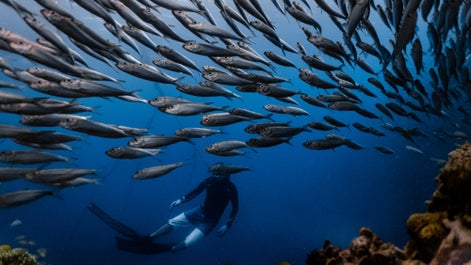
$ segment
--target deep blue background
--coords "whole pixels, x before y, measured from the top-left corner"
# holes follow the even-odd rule
[[[307,253],[315,248],[321,248],[324,240],[329,239],[335,246],[346,247],[362,226],[369,227],[384,240],[403,248],[408,239],[404,224],[411,213],[425,210],[424,201],[430,198],[435,187],[434,179],[440,166],[428,158],[447,159],[447,153],[456,147],[454,139],[449,138],[447,143],[439,141],[431,134],[441,128],[453,130],[453,124],[461,120],[460,114],[453,109],[447,109],[451,121],[418,113],[424,124],[400,117],[393,122],[384,116],[384,121],[407,128],[418,127],[429,136],[416,138],[419,148],[425,152],[423,156],[404,149],[411,143],[399,135],[382,128],[383,121],[364,118],[356,113],[331,111],[306,104],[296,95],[300,107],[310,112],[311,116],[294,117],[277,113],[273,116],[276,121],[292,121],[292,126],[302,126],[311,121],[322,121],[323,115],[330,115],[349,124],[356,122],[375,127],[387,133],[383,138],[360,132],[354,128],[343,128],[332,133],[340,134],[364,146],[363,150],[357,151],[342,147],[335,150],[316,151],[303,148],[302,143],[307,140],[324,138],[325,132],[315,131],[298,135],[289,144],[253,151],[246,149],[244,157],[218,157],[205,152],[204,147],[215,142],[226,140],[247,140],[253,136],[242,131],[248,122],[221,127],[223,133],[203,139],[194,139],[194,144],[180,143],[168,147],[158,156],[161,162],[151,158],[135,160],[115,160],[103,154],[109,148],[126,144],[130,139],[106,139],[68,131],[58,127],[53,129],[61,132],[84,136],[82,140],[71,144],[74,152],[62,151],[54,152],[73,158],[73,164],[51,164],[48,168],[71,166],[97,169],[101,184],[64,189],[55,196],[42,199],[22,206],[0,210],[0,242],[20,246],[14,238],[21,235],[37,243],[29,249],[48,248],[48,254],[44,261],[52,265],[99,264],[275,264],[280,260],[287,260],[296,264],[303,264]],[[141,232],[150,232],[181,211],[202,202],[202,196],[169,212],[168,207],[170,203],[192,189],[208,175],[207,166],[219,161],[250,167],[251,171],[241,173],[231,177],[239,191],[239,212],[232,228],[223,238],[217,238],[213,233],[184,252],[151,256],[142,256],[117,251],[114,247],[114,233],[86,209],[87,203],[94,202],[120,220]],[[200,116],[178,117],[164,114],[149,105],[126,102],[115,99],[78,99],[79,103],[97,107],[96,113],[86,113],[96,121],[149,129],[151,133],[170,135],[178,128],[199,126]],[[224,98],[198,98],[182,94],[170,85],[157,84],[136,78],[84,55],[91,67],[125,81],[124,88],[128,90],[138,90],[141,97],[148,99],[163,95],[177,96],[221,106],[240,107],[267,114],[262,105],[267,104],[286,104],[258,94],[241,93],[229,87],[244,98],[230,101]],[[337,64],[308,43],[298,23],[291,17],[282,16],[268,1],[260,1],[277,28],[278,35],[294,47],[299,40],[310,53],[320,55],[328,62]],[[363,100],[362,107],[379,114],[373,104],[390,102],[365,80],[371,76],[359,68],[346,65],[342,69],[379,96],[373,99],[356,92]],[[184,166],[161,178],[149,180],[132,180],[131,175],[141,168],[184,160]],[[38,37],[13,11],[2,5],[0,26],[32,39]],[[283,83],[283,87],[302,90],[313,97],[327,92],[309,86],[298,79],[298,69],[276,66],[276,75],[291,79],[291,83]],[[108,38],[116,41],[102,26],[103,22],[68,1],[58,1],[80,19]],[[341,41],[340,32],[312,2],[313,15],[323,26],[322,36]],[[153,37],[156,44],[167,45],[184,53],[200,66],[214,64],[205,57],[186,52],[174,41]],[[269,49],[281,55],[281,50],[267,41],[256,31],[257,36],[251,37],[252,47],[260,53]],[[0,55],[15,67],[24,69],[36,64],[14,54],[0,50]],[[426,71],[432,66],[424,22],[419,22],[417,32],[424,46]],[[0,184],[0,192],[4,192],[40,186],[21,180]],[[175,31],[188,38],[195,38],[173,18],[168,11],[160,8],[162,15]],[[384,44],[394,37],[372,11],[371,18]],[[124,48],[145,63],[162,57],[141,45],[142,58],[122,43]],[[0,123],[19,125],[19,115],[0,113]],[[5,138],[0,141],[1,150],[24,149]],[[373,148],[379,143],[396,151],[395,155],[384,155]],[[307,67],[296,54],[287,53],[286,57],[296,63],[297,67]],[[210,2],[204,1],[218,20],[219,26],[228,29]],[[172,241],[182,239],[187,231],[180,231],[162,239]],[[380,69],[377,58],[360,53],[376,69]],[[182,82],[195,84],[202,79],[195,71],[196,80],[187,75]],[[26,87],[20,92],[31,97],[44,96]],[[17,1],[26,5],[39,14],[39,9],[33,1]],[[15,228],[8,225],[16,218],[23,223]],[[367,33],[361,31],[360,35],[368,42],[372,42]],[[4,75],[0,75],[1,80],[15,82]],[[205,21],[201,16],[191,15],[198,20]],[[415,71],[409,58],[409,70]],[[425,74],[421,79],[425,83],[429,82]],[[454,102],[456,108],[464,102]],[[327,79],[325,73],[315,72]],[[242,31],[251,34],[241,26]]]

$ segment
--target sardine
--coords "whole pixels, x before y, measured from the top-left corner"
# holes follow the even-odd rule
[[[150,179],[160,177],[167,174],[176,169],[184,165],[184,163],[183,162],[179,162],[177,163],[169,164],[145,168],[137,171],[137,172],[133,174],[132,178],[135,179]]]

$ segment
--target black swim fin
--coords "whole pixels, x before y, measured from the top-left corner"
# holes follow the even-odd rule
[[[94,203],[90,203],[87,208],[106,224],[111,228],[122,235],[129,238],[136,239],[142,238],[142,235],[141,235],[133,229],[129,227],[118,221],[110,216],[100,208]]]
[[[116,239],[118,249],[124,251],[139,254],[157,254],[165,252],[171,252],[173,244],[168,244],[154,243],[150,241],[136,240],[132,240],[120,237],[115,237]]]

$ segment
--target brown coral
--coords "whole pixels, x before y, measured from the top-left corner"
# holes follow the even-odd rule
[[[383,243],[381,239],[368,228],[361,228],[358,237],[354,238],[351,242],[348,249],[341,250],[330,245],[330,242],[326,241],[322,250],[320,251],[315,250],[310,253],[306,262],[307,265],[380,265],[393,265],[397,264],[397,261],[404,258],[402,251],[397,248],[391,243]]]
[[[436,177],[437,183],[437,189],[433,195],[432,201],[428,203],[428,209],[430,212],[447,211],[451,219],[458,215],[471,214],[471,198],[470,194],[471,186],[471,146],[469,143],[465,143],[459,148],[449,153],[449,157],[448,161],[440,171],[440,174]]]
[[[410,258],[415,259],[419,259],[425,262],[429,262],[433,257],[441,242],[445,237],[447,235],[448,231],[442,222],[448,215],[444,212],[438,212],[434,213],[416,213],[411,215],[407,221],[406,225],[408,234],[411,238],[406,247],[406,255]]]

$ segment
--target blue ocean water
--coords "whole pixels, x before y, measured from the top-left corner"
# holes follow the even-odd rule
[[[447,153],[455,148],[456,139],[448,137],[443,142],[434,134],[444,129],[469,131],[469,127],[461,123],[462,115],[457,108],[468,103],[464,96],[445,111],[449,118],[417,112],[423,123],[396,115],[394,122],[381,114],[373,104],[391,101],[366,81],[371,76],[359,67],[346,64],[341,69],[376,94],[374,98],[355,91],[362,100],[361,106],[379,115],[382,119],[368,119],[354,112],[332,111],[307,104],[297,95],[293,97],[311,116],[272,115],[279,122],[291,121],[291,126],[303,126],[312,121],[323,121],[322,116],[329,115],[349,124],[357,122],[380,129],[386,136],[376,136],[358,131],[352,126],[333,131],[363,146],[363,150],[355,150],[342,146],[333,150],[316,151],[305,148],[302,143],[308,140],[323,139],[328,132],[318,131],[304,132],[292,138],[289,143],[268,148],[244,149],[244,156],[220,157],[205,152],[204,148],[213,143],[226,140],[245,141],[255,136],[243,132],[249,121],[218,127],[224,133],[167,146],[157,159],[151,157],[134,160],[119,160],[108,157],[104,152],[113,147],[125,145],[131,138],[109,139],[66,130],[55,126],[54,131],[83,136],[82,140],[70,143],[74,151],[52,151],[73,159],[70,163],[53,163],[45,168],[71,167],[96,169],[100,184],[63,189],[51,196],[17,207],[0,209],[0,243],[29,249],[33,252],[40,248],[48,249],[46,257],[39,259],[48,264],[123,264],[274,264],[283,259],[295,264],[303,264],[307,254],[314,248],[320,249],[327,238],[335,245],[345,248],[363,226],[370,228],[384,240],[403,248],[408,239],[405,223],[410,213],[426,211],[425,200],[430,199],[435,188],[435,178],[440,167],[432,158],[447,160]],[[140,255],[123,252],[115,249],[114,232],[88,210],[87,205],[93,202],[124,223],[143,233],[149,233],[177,214],[202,202],[204,194],[170,211],[168,205],[194,188],[209,175],[207,167],[216,162],[245,166],[252,170],[231,176],[239,191],[239,211],[232,227],[224,237],[218,238],[213,232],[197,244],[182,252],[154,255]],[[97,109],[92,113],[83,113],[100,122],[148,129],[151,134],[173,135],[175,130],[186,127],[198,127],[202,115],[183,117],[168,115],[147,104],[128,102],[116,99],[89,98],[76,101]],[[177,96],[218,106],[239,107],[267,114],[262,105],[269,104],[289,105],[256,93],[239,92],[232,86],[225,86],[240,95],[243,99],[201,98],[182,94],[172,85],[155,83],[134,77],[80,52],[92,68],[123,81],[123,88],[149,100],[159,96]],[[259,1],[275,26],[278,36],[294,47],[300,41],[310,55],[319,55],[327,62],[334,64],[340,63],[324,54],[308,42],[300,26],[315,30],[276,10],[270,1]],[[300,80],[298,69],[275,65],[274,75],[290,79],[281,86],[315,96],[332,92],[312,87]],[[71,1],[58,1],[60,5],[104,37],[117,41],[103,26],[102,20],[88,13]],[[2,5],[0,26],[33,40],[38,37],[13,10]],[[132,174],[141,168],[182,161],[186,164],[163,177],[147,180],[131,179]],[[322,25],[322,36],[342,43],[341,32],[313,2],[309,1],[312,10],[305,9]],[[425,72],[416,77],[426,84],[430,81],[427,71],[434,66],[426,31],[427,24],[420,19],[415,32],[423,44]],[[414,145],[400,135],[383,128],[385,122],[406,128],[418,128],[427,136],[413,138],[423,155],[407,150],[406,145]],[[255,35],[241,26],[242,31],[248,35],[250,46],[260,53],[271,50],[282,56],[282,50],[269,42],[257,31]],[[178,42],[153,36],[153,40],[160,45],[166,45],[185,54],[199,65],[215,65],[209,58],[185,51]],[[185,39],[196,39],[166,9],[159,8],[161,18]],[[384,45],[390,48],[389,40],[394,38],[394,33],[384,25],[375,12],[371,11],[370,18]],[[16,68],[23,69],[40,65],[15,54],[0,49],[0,56]],[[1,193],[22,189],[45,187],[22,179],[0,184]],[[140,44],[141,56],[121,42],[122,47],[145,64],[162,57]],[[21,83],[1,74],[1,80],[21,84],[21,94],[30,97],[46,97]],[[20,126],[19,115],[0,112],[0,123]],[[215,17],[220,27],[229,30],[212,1],[203,1]],[[46,23],[39,11],[41,7],[34,2],[17,0],[36,14],[37,18]],[[181,239],[190,231],[184,230],[164,237],[158,242],[173,242]],[[0,142],[1,150],[28,149],[3,138]],[[309,68],[297,54],[287,52],[285,56],[299,67]],[[381,70],[379,60],[368,54],[358,54],[377,70]],[[204,79],[194,70],[195,77],[185,76],[182,83],[195,84]],[[396,151],[392,156],[375,151],[375,145],[383,145]],[[358,32],[365,42],[372,43],[371,37],[363,30]],[[407,66],[415,73],[409,53],[410,43],[407,48]],[[17,238],[21,236],[35,243],[25,244]],[[312,70],[326,80],[330,80],[323,72]],[[205,21],[202,16],[191,14],[197,21]],[[21,225],[9,226],[16,219],[21,220]],[[376,78],[387,84],[380,73]],[[228,209],[219,224],[227,219]],[[166,72],[178,78],[182,74]],[[74,50],[81,51],[69,42]]]

